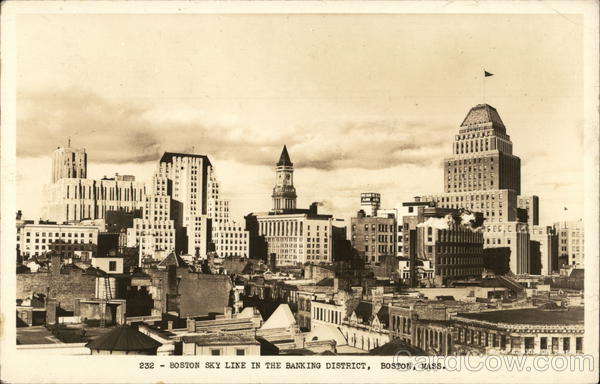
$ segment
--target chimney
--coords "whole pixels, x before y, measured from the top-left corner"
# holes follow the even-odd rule
[[[188,332],[195,332],[196,330],[196,323],[194,319],[190,319],[189,316],[186,321],[187,329]]]
[[[232,307],[227,306],[225,307],[224,308],[224,318],[227,319],[231,319],[232,317]]]
[[[421,201],[421,197],[419,196],[414,196],[414,200],[415,202],[419,202]]]
[[[316,215],[318,212],[318,202],[314,202],[310,205],[309,210],[309,212],[312,214]]]
[[[339,291],[339,278],[334,278],[333,281],[333,292],[336,293]]]
[[[54,276],[58,276],[60,274],[61,266],[61,258],[59,254],[52,254],[51,257],[51,264],[50,268],[51,276],[56,277]]]

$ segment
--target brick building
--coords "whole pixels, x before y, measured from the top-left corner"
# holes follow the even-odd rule
[[[30,298],[37,294],[43,294],[46,299],[55,299],[57,303],[57,307],[65,311],[74,311],[77,299],[83,298],[94,298],[96,291],[96,272],[93,268],[88,270],[84,270],[73,265],[62,266],[59,255],[53,255],[50,268],[47,272],[27,273],[17,273],[17,282],[16,299],[25,299]]]
[[[390,217],[368,216],[363,210],[359,210],[356,217],[351,218],[351,241],[352,245],[363,259],[365,263],[378,263],[382,257],[391,255],[396,256],[396,218],[390,214]]]

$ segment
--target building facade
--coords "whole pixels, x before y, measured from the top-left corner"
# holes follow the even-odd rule
[[[152,186],[145,198],[144,205],[142,211],[142,218],[133,219],[133,227],[127,229],[127,247],[137,247],[141,256],[148,256],[159,259],[166,257],[171,252],[177,250],[176,243],[176,232],[175,223],[171,212],[172,202],[168,192],[171,186],[164,172],[164,167],[159,166],[158,170],[153,177],[152,182]]]
[[[54,183],[59,180],[65,178],[81,178],[85,179],[87,174],[87,154],[85,148],[71,148],[69,144],[68,148],[59,147],[52,153],[52,173],[51,182]]]
[[[308,262],[317,263],[330,263],[332,259],[332,215],[321,215],[316,212],[316,206],[312,211],[306,210],[295,213],[277,214],[255,214],[258,222],[258,235],[263,236],[267,244],[267,252],[270,257],[274,257],[277,265],[294,265]]]
[[[453,144],[453,156],[444,160],[444,193],[419,197],[419,201],[430,201],[441,207],[448,208],[462,208],[482,213],[485,218],[485,247],[507,246],[511,248],[511,269],[513,273],[529,273],[530,260],[529,231],[528,224],[537,225],[539,220],[539,200],[537,196],[519,196],[521,192],[521,182],[520,159],[513,154],[513,144],[496,109],[486,104],[479,104],[472,108],[463,121]],[[523,216],[525,211],[528,217],[526,221]],[[497,229],[506,227],[506,231]]]
[[[436,285],[444,285],[449,280],[481,276],[483,269],[483,229],[481,225],[483,218],[481,214],[473,213],[466,211],[432,206],[427,202],[404,203],[412,207],[416,215],[403,217],[404,245],[404,251],[406,255],[402,260],[408,263],[403,267],[409,269],[411,278],[410,284],[414,286],[419,284]],[[429,273],[433,267],[433,280]]]
[[[508,189],[520,194],[520,159],[512,153],[512,142],[496,109],[486,104],[479,104],[471,109],[460,126],[459,134],[455,136],[453,147],[453,156],[444,160],[444,189],[445,193],[462,192],[468,192],[484,190],[497,190]]]
[[[180,253],[187,253],[200,258],[207,258],[209,252],[215,252],[217,256],[239,256],[248,257],[248,232],[229,218],[229,201],[220,198],[219,185],[212,165],[207,156],[201,155],[165,152],[160,160],[154,175],[151,193],[146,197],[142,219],[134,219],[134,228],[128,230],[128,245],[139,247],[142,254],[161,259],[173,251]]]
[[[21,255],[25,257],[40,256],[50,253],[58,253],[67,258],[79,258],[94,257],[97,248],[99,228],[95,226],[51,224],[41,224],[26,224],[20,228],[19,238]]]
[[[116,174],[114,178],[104,178],[99,180],[80,178],[62,178],[44,187],[44,203],[42,209],[42,220],[46,220],[60,223],[67,222],[75,222],[87,219],[104,219],[107,211],[119,211],[131,212],[141,208],[144,204],[145,186],[143,182],[137,182],[133,176]]]
[[[530,196],[518,196],[517,201],[517,207],[521,209],[525,209],[527,213],[528,220],[527,221],[530,227],[539,225],[539,197],[534,195]]]
[[[365,263],[378,263],[383,256],[396,255],[397,251],[396,246],[396,218],[390,215],[390,217],[367,216],[364,211],[360,210],[355,217],[351,218],[351,243],[361,256]]]
[[[381,194],[370,192],[368,193],[361,193],[361,208],[357,213],[356,217],[351,218],[351,245],[359,254],[365,263],[379,263],[384,256],[398,256],[397,225],[397,209],[380,209],[381,199]]]
[[[581,219],[577,221],[568,221],[555,223],[554,226],[558,236],[558,245],[559,257],[562,257],[569,266],[584,266],[584,229],[583,222]]]
[[[486,222],[484,235],[485,247],[489,248],[506,247],[510,248],[510,259],[509,266],[511,271],[516,274],[524,274],[529,273],[530,261],[530,247],[529,243],[531,239],[529,231],[528,224],[514,221],[512,222]]]
[[[229,200],[221,198],[219,184],[213,167],[211,167],[209,172],[208,193],[208,217],[211,223],[211,237],[212,251],[219,257],[239,256],[249,258],[249,232],[241,225],[229,217]]]
[[[583,338],[584,334],[583,315],[583,308],[573,308],[568,310],[552,311],[545,311],[535,308],[505,310],[458,314],[453,317],[455,332],[455,350],[457,354],[489,354],[502,355],[507,354],[532,355],[583,354]]]
[[[543,275],[550,275],[559,270],[558,263],[558,237],[553,226],[540,226],[536,225],[531,227],[530,228],[530,238],[532,242],[534,241],[539,243],[542,267],[541,265]]]

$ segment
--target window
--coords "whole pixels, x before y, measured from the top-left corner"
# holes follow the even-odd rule
[[[246,354],[246,350],[244,349],[236,349],[236,355],[239,356],[245,356]]]
[[[109,271],[116,271],[117,268],[116,263],[117,265],[116,261],[109,261]]]

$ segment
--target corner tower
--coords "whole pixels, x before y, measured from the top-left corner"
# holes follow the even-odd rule
[[[295,188],[293,184],[293,164],[290,159],[286,146],[284,145],[283,149],[278,162],[276,165],[276,180],[272,195],[273,205],[272,212],[282,213],[284,210],[296,209],[296,199],[297,197]]]

